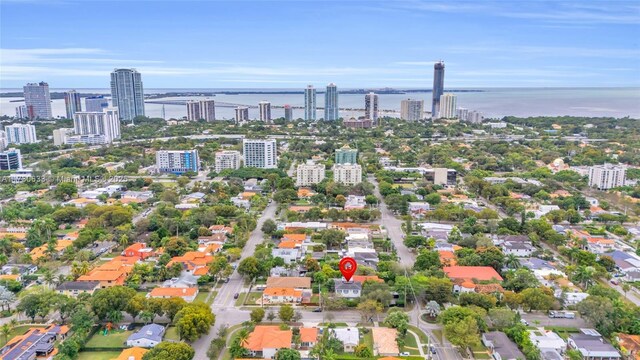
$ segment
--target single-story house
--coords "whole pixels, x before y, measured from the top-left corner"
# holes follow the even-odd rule
[[[126,345],[132,347],[134,346],[148,348],[153,347],[160,343],[164,334],[165,330],[163,326],[155,324],[149,324],[142,327],[141,329],[129,336],[126,342]]]
[[[345,327],[347,328],[342,328],[326,329],[326,331],[332,331],[337,339],[343,343],[343,348],[344,352],[348,353],[352,353],[359,344],[360,341],[359,336],[359,332],[358,328],[354,327]]]
[[[520,360],[525,359],[525,357],[514,342],[509,339],[505,333],[498,331],[484,333],[482,336],[482,343],[490,350],[492,357],[496,360]]]

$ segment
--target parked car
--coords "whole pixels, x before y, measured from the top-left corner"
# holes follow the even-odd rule
[[[400,353],[400,356],[410,356],[410,353],[408,352],[404,352]]]
[[[614,285],[618,285],[619,283],[619,281],[615,279],[611,279],[610,282],[610,283]]]
[[[529,326],[529,322],[524,319],[521,319],[520,321],[523,325],[528,326]]]
[[[239,293],[235,293],[234,295],[234,299],[238,299],[239,295]]]
[[[313,312],[322,312],[322,308],[317,308],[312,311]]]

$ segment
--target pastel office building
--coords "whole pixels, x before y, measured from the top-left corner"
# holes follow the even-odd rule
[[[358,164],[335,164],[333,168],[334,180],[335,182],[340,183],[347,185],[355,185],[362,182],[362,167]]]
[[[120,118],[124,120],[133,120],[136,116],[145,116],[144,101],[144,97],[143,84],[141,78],[141,74],[135,69],[115,69],[111,74],[111,93],[113,106],[117,107]]]
[[[37,141],[35,126],[30,124],[19,124],[18,123],[14,124],[5,126],[4,130],[6,134],[7,142],[9,144],[23,144],[36,143]]]
[[[275,139],[266,139],[262,140],[252,139],[243,139],[243,148],[244,166],[249,167],[253,167],[267,169],[277,168],[277,144]]]
[[[80,94],[75,90],[71,90],[66,92],[65,92],[64,96],[66,112],[66,117],[69,119],[73,119],[73,115],[77,112],[82,112],[81,99]]]
[[[74,115],[74,131],[76,135],[104,135],[104,143],[111,143],[115,140],[121,138],[120,123],[118,109],[113,108],[109,108],[99,112],[79,112]]]
[[[312,162],[308,162],[305,164],[301,164],[297,166],[296,186],[309,186],[320,183],[325,177],[325,166],[322,164],[316,164]]]
[[[231,169],[235,170],[240,168],[241,159],[241,155],[239,151],[226,150],[222,151],[215,152],[215,171],[218,173],[226,169]]]
[[[49,86],[46,82],[41,82],[39,83],[28,83],[23,87],[26,110],[28,119],[52,119],[52,111]]]
[[[9,148],[9,149],[0,152],[0,170],[17,170],[22,169],[22,159],[20,149]]]
[[[617,187],[624,186],[626,175],[626,167],[623,165],[617,165],[606,163],[602,165],[591,166],[589,169],[589,186],[602,190],[606,190]]]
[[[163,173],[181,174],[189,171],[198,172],[199,170],[199,160],[198,151],[194,149],[195,150],[161,150],[156,152],[156,165],[158,172]]]

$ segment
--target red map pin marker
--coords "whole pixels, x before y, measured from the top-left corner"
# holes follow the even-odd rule
[[[357,268],[357,265],[356,260],[350,257],[345,257],[340,261],[339,266],[341,272],[346,280],[349,281],[355,273]]]

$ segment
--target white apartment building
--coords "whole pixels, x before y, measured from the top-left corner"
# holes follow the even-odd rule
[[[73,135],[74,133],[74,129],[72,128],[61,128],[59,129],[54,129],[53,132],[53,137],[54,145],[57,146],[61,146],[65,144],[67,136]]]
[[[186,103],[187,109],[187,120],[192,121],[196,121],[202,119],[206,121],[215,121],[215,100],[206,99],[205,100],[195,101],[190,101]]]
[[[626,176],[626,167],[623,165],[617,165],[605,163],[606,164],[593,166],[589,167],[589,186],[602,190],[606,190],[624,185]]]
[[[192,121],[196,121],[200,119],[201,119],[200,110],[200,103],[197,101],[189,101],[186,103],[187,111],[187,120]]]
[[[457,105],[457,96],[453,94],[447,93],[440,96],[439,118],[452,119],[457,117],[457,111],[456,113]]]
[[[423,119],[424,109],[424,101],[422,100],[407,99],[401,101],[401,119],[409,121],[417,121]]]
[[[158,171],[162,173],[168,173],[181,174],[188,171],[199,172],[199,160],[198,151],[194,149],[195,150],[161,150],[156,152],[156,166]]]
[[[37,141],[36,133],[34,125],[26,124],[20,124],[16,123],[16,124],[9,125],[4,128],[8,144],[19,144],[36,143]]]
[[[6,136],[6,132],[2,130],[0,130],[0,151],[2,151],[9,146],[8,145],[8,144]]]
[[[248,107],[237,107],[235,110],[235,115],[236,123],[244,122],[249,120],[249,111]]]
[[[249,167],[254,167],[268,169],[272,169],[277,168],[277,144],[275,139],[243,139],[243,148],[244,166]]]
[[[266,123],[270,123],[271,121],[271,103],[267,101],[262,101],[260,102],[259,103],[259,120],[264,122]]]
[[[306,164],[302,164],[297,166],[296,186],[308,186],[320,183],[325,177],[325,166],[322,164],[315,164],[312,162],[307,162]]]
[[[115,140],[120,138],[121,134],[120,129],[120,122],[117,108],[108,108],[100,112],[78,112],[74,114],[74,131],[76,135],[104,135],[105,143],[111,143]]]
[[[355,185],[362,182],[362,167],[357,164],[335,164],[333,168],[334,180],[335,182],[340,183],[347,185]]]
[[[240,169],[241,155],[239,151],[226,150],[224,151],[219,151],[215,153],[215,171],[218,173],[226,169]]]

